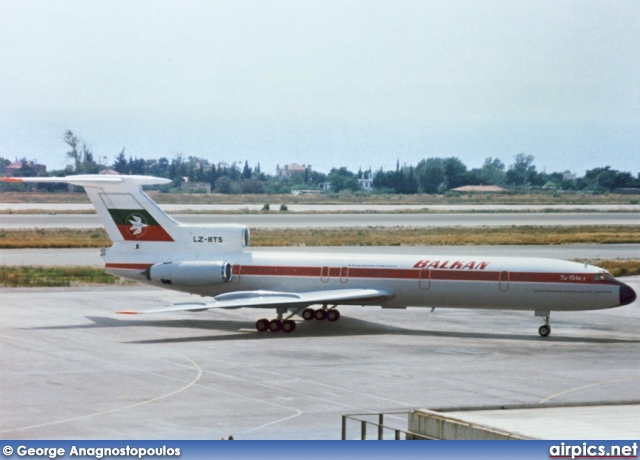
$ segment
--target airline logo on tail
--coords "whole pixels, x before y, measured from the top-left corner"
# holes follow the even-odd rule
[[[105,192],[99,194],[100,199],[104,204],[110,216],[113,220],[124,240],[129,241],[149,241],[172,242],[174,240],[150,213],[139,201],[134,194],[126,193],[121,193]]]
[[[155,219],[144,209],[108,209],[110,215],[114,221],[124,240],[131,241],[153,241],[170,242],[174,241],[173,239]]]

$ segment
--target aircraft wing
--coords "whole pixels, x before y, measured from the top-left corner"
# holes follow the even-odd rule
[[[242,291],[227,293],[216,296],[212,302],[192,302],[172,304],[160,307],[142,311],[129,310],[116,312],[122,314],[136,314],[159,313],[181,311],[201,311],[214,308],[234,309],[239,308],[273,308],[281,306],[290,308],[310,306],[316,304],[368,304],[388,299],[394,296],[388,290],[376,289],[339,289],[337,290],[315,291],[298,293],[256,290],[257,291]]]

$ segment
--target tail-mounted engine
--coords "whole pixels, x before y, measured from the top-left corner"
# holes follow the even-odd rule
[[[170,262],[155,264],[144,272],[148,280],[167,284],[185,286],[205,286],[225,283],[230,281],[232,277],[232,266],[229,262],[219,261],[206,262],[204,261],[188,261],[184,262]]]

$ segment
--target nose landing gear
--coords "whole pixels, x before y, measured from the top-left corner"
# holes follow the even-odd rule
[[[545,337],[549,336],[551,332],[550,319],[550,311],[546,310],[547,311],[543,311],[535,310],[535,316],[542,317],[546,323],[539,327],[538,332],[541,337]]]

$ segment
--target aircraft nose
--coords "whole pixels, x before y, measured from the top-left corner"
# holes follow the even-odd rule
[[[637,296],[635,291],[629,286],[623,283],[620,283],[620,305],[627,305],[632,303],[636,300]]]

